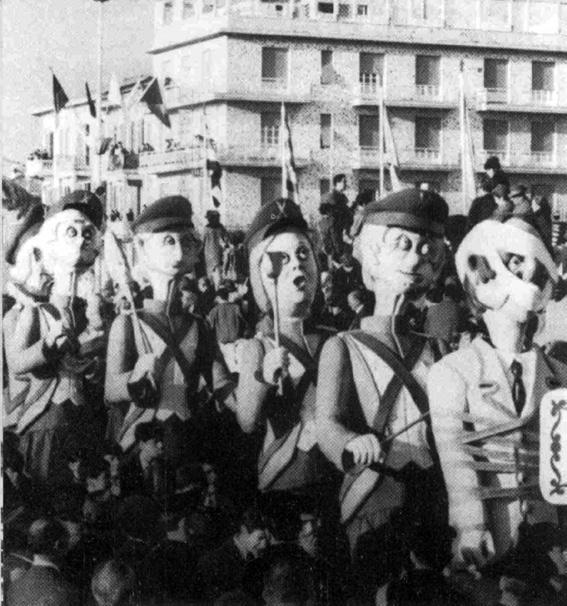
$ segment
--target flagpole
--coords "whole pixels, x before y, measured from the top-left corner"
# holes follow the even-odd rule
[[[285,160],[284,139],[285,117],[285,106],[282,100],[281,107],[281,114],[279,134],[279,141],[281,164],[281,198],[288,198],[287,185],[286,175]]]
[[[206,105],[207,104],[203,103],[203,110],[202,139],[203,173],[203,184],[202,207],[202,212],[206,212],[209,202],[207,201],[208,195],[208,180],[207,157],[207,138],[208,132],[206,118]]]
[[[58,155],[60,155],[60,138],[59,125],[60,127],[59,113],[56,107],[54,107],[54,140],[53,147],[52,170],[52,177],[53,183],[51,197],[51,202],[55,202],[54,198],[59,198],[58,186],[59,174],[59,164],[57,160]],[[49,68],[52,74],[52,79],[55,78],[55,74],[51,66]]]
[[[103,4],[108,0],[95,0],[98,4],[97,29],[97,96],[96,105],[97,111],[95,133],[93,139],[95,143],[95,147],[93,157],[92,183],[93,189],[102,183],[102,157],[99,153],[102,139],[102,90],[103,68]]]
[[[383,108],[384,102],[383,98],[382,75],[378,74],[378,87],[379,109],[378,117],[379,121],[379,177],[380,197],[385,196],[384,187],[384,113]]]
[[[334,122],[334,117],[331,113],[331,126],[330,146],[329,169],[330,173],[329,175],[330,191],[332,188],[334,173],[334,145],[335,141]]]
[[[465,151],[466,144],[465,121],[465,107],[464,84],[464,63],[461,59],[459,75],[460,97],[459,109],[460,115],[460,152],[462,203],[463,213],[467,215],[467,200],[466,183],[465,181],[466,177],[465,173],[466,169]]]

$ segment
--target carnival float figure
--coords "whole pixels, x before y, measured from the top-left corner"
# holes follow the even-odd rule
[[[481,222],[465,237],[456,255],[457,270],[473,311],[485,327],[485,334],[474,339],[470,345],[446,356],[431,369],[428,382],[432,424],[449,498],[449,520],[457,533],[455,556],[461,562],[481,566],[493,557],[503,556],[516,542],[520,523],[557,522],[557,509],[544,501],[538,488],[539,410],[542,397],[548,390],[567,385],[567,366],[553,359],[532,343],[535,328],[552,294],[553,285],[559,280],[556,266],[540,236],[530,224],[518,218],[512,218],[502,223],[492,220]]]
[[[240,348],[239,381],[237,391],[237,417],[243,431],[250,433],[258,429],[265,432],[264,442],[258,462],[258,486],[261,491],[281,490],[300,494],[319,489],[325,477],[323,471],[325,463],[317,446],[314,421],[315,405],[315,388],[318,356],[328,332],[310,325],[311,309],[318,285],[318,269],[310,232],[298,206],[288,199],[279,199],[263,207],[253,220],[245,240],[249,252],[250,280],[256,304],[267,317],[260,323],[263,327],[254,338],[242,342]]]
[[[100,243],[99,232],[103,217],[100,199],[86,191],[74,191],[49,208],[44,221],[40,206],[31,207],[28,217],[13,234],[7,247],[8,261],[13,263],[9,292],[16,302],[4,318],[4,343],[11,390],[9,415],[6,421],[19,435],[27,472],[39,483],[49,483],[65,470],[64,450],[69,441],[75,440],[85,445],[101,437],[93,435],[91,393],[101,379],[104,349],[103,333],[88,302],[93,291],[93,278],[90,271],[99,251]]]
[[[196,457],[199,439],[195,420],[204,392],[223,400],[234,388],[223,364],[216,358],[215,343],[203,320],[189,313],[184,313],[176,298],[179,294],[177,286],[183,275],[192,271],[197,262],[201,244],[192,225],[192,208],[189,200],[181,196],[169,196],[158,200],[146,208],[132,224],[137,257],[136,272],[150,285],[152,297],[144,299],[142,309],[131,308],[115,318],[109,334],[105,389],[106,400],[113,408],[109,434],[127,451],[134,443],[136,425],[155,420],[163,434],[164,453],[173,466],[180,465],[188,457]],[[124,271],[122,288],[127,294],[132,276]]]
[[[367,206],[358,243],[365,286],[375,294],[374,315],[361,319],[361,329],[336,335],[326,342],[320,357],[316,413],[318,441],[323,452],[345,476],[340,493],[341,512],[354,559],[363,569],[365,557],[359,550],[371,540],[382,555],[386,550],[384,537],[390,533],[392,514],[401,510],[403,523],[409,527],[414,524],[443,526],[445,497],[428,426],[428,405],[425,389],[429,369],[442,352],[441,344],[423,333],[423,306],[425,295],[435,284],[444,264],[444,226],[448,212],[447,203],[434,192],[414,189],[397,192]],[[367,564],[360,582],[370,593],[377,577],[377,564]],[[402,547],[394,543],[390,555],[384,556],[389,565],[398,560]]]

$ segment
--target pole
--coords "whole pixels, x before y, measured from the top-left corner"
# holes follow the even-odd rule
[[[383,109],[384,101],[383,97],[382,74],[378,74],[378,93],[379,111],[378,115],[379,123],[379,179],[380,197],[384,197],[385,193],[384,176],[384,113]]]
[[[102,101],[103,57],[103,5],[106,0],[95,0],[98,4],[97,27],[97,95],[96,106],[97,110],[95,132],[93,138],[94,146],[92,179],[94,188],[100,184],[102,180],[102,157],[99,153],[102,137]]]
[[[465,121],[466,116],[465,115],[466,108],[465,107],[464,84],[464,63],[461,59],[459,76],[460,94],[460,101],[459,105],[460,115],[460,143],[461,175],[462,203],[463,213],[467,215],[467,209],[466,174],[465,175],[466,167],[465,150],[466,144]]]
[[[335,141],[334,122],[334,117],[331,113],[330,126],[330,139],[329,162],[329,173],[330,171],[329,177],[330,189],[332,189],[332,186],[334,174],[334,156],[335,152],[334,145]]]
[[[279,142],[281,165],[281,197],[285,199],[288,197],[287,187],[286,170],[285,161],[284,138],[285,110],[285,106],[282,100],[281,109],[281,113],[279,133]]]
[[[202,136],[202,161],[203,179],[202,202],[202,208],[201,212],[205,213],[210,203],[210,196],[208,190],[208,177],[209,179],[207,164],[207,147],[208,143],[207,139],[208,135],[208,131],[206,117],[206,104],[203,102],[203,113]]]

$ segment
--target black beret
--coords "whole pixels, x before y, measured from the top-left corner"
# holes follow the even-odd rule
[[[44,217],[44,211],[42,206],[39,202],[28,207],[21,221],[9,227],[9,233],[7,233],[4,244],[5,248],[5,259],[7,263],[14,264],[18,250],[27,240],[37,234],[42,224]]]
[[[104,214],[102,203],[98,196],[85,190],[76,190],[65,195],[55,204],[49,207],[47,211],[47,219],[62,211],[70,209],[75,209],[83,214],[99,229],[101,228]]]
[[[499,170],[501,169],[501,165],[499,159],[495,156],[490,156],[486,161],[484,165],[484,169],[486,170],[490,169],[495,170]]]
[[[413,188],[393,193],[380,200],[370,203],[365,207],[364,216],[364,224],[371,224],[401,227],[409,230],[428,232],[440,237],[444,236],[446,223],[448,216],[448,206],[444,199],[434,191],[426,191]]]
[[[145,232],[146,233],[154,233],[169,230],[191,228],[193,227],[192,218],[192,205],[188,199],[179,195],[174,195],[161,198],[149,205],[137,218],[132,224],[132,228],[135,233]]]
[[[302,214],[300,207],[291,200],[283,198],[279,198],[261,207],[259,211],[254,218],[247,232],[244,242],[249,251],[258,243],[269,236],[287,228],[294,228],[304,231],[308,231],[308,226]]]

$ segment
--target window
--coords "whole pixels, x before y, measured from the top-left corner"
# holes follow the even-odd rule
[[[554,150],[554,134],[555,130],[554,125],[551,121],[533,121],[531,124],[531,151],[537,153],[543,153],[552,154]]]
[[[333,81],[334,70],[333,69],[333,50],[321,50],[321,85],[330,85]]]
[[[261,114],[261,142],[263,146],[273,146],[278,144],[279,140],[279,134],[281,117],[279,112],[265,112]]]
[[[532,61],[532,91],[554,91],[554,78],[555,64],[552,62]]]
[[[261,205],[264,205],[273,201],[281,197],[282,189],[282,182],[280,177],[261,177]]]
[[[376,92],[377,88],[377,85],[381,79],[383,71],[383,64],[384,58],[383,54],[371,53],[366,53],[362,52],[359,57],[359,81],[364,92]]]
[[[163,25],[168,25],[172,23],[173,19],[173,2],[171,1],[166,1],[163,5]]]
[[[435,56],[417,55],[415,63],[415,82],[417,86],[433,86],[438,87],[440,83],[440,56]]]
[[[365,115],[363,114],[359,116],[359,145],[363,148],[379,148],[379,118],[378,114],[371,114]]]
[[[508,88],[508,61],[505,59],[491,59],[484,59],[484,87],[487,89],[495,89],[500,90]]]
[[[345,4],[341,3],[338,7],[338,15],[337,15],[339,19],[347,19],[351,16],[350,14],[350,10],[351,8],[349,4]]]
[[[357,7],[357,15],[360,16],[367,16],[368,14],[368,5],[360,5],[360,3]]]
[[[183,19],[186,19],[194,16],[194,0],[183,0],[183,6],[182,15]]]
[[[331,114],[320,114],[320,145],[321,149],[327,149],[331,147],[332,131],[332,119]]]
[[[262,81],[267,84],[282,84],[287,83],[288,77],[288,50],[284,48],[263,47],[262,50]]]
[[[318,11],[319,13],[328,14],[333,14],[334,12],[334,6],[333,2],[319,2],[318,5]]]
[[[415,146],[416,150],[440,150],[440,142],[441,122],[440,118],[432,117],[416,117],[415,122]]]
[[[373,196],[373,199],[376,199],[377,192],[379,192],[379,181],[375,180],[367,179],[362,179],[359,184],[359,192],[363,192],[368,191],[372,192]]]
[[[322,197],[329,193],[331,188],[331,182],[329,178],[322,178],[324,179],[320,179],[319,184],[320,197]]]
[[[483,125],[483,149],[492,152],[506,152],[508,148],[508,136],[509,126],[507,121],[501,120],[485,119]]]

